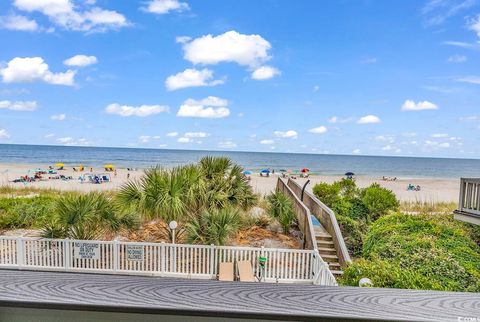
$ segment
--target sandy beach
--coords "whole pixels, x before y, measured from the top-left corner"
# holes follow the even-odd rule
[[[0,185],[9,185],[17,188],[30,187],[63,190],[74,190],[86,192],[90,191],[109,190],[114,190],[119,188],[128,180],[136,179],[142,176],[143,170],[140,169],[132,171],[121,168],[117,169],[116,177],[113,172],[110,172],[111,182],[101,184],[81,183],[78,179],[82,172],[74,172],[72,167],[65,167],[65,170],[58,171],[58,175],[71,176],[74,180],[48,179],[34,182],[22,183],[12,183],[11,181],[25,175],[29,174],[33,176],[31,169],[40,168],[44,168],[48,169],[48,165],[32,165],[0,164]],[[401,201],[444,202],[455,202],[458,200],[459,188],[459,179],[423,178],[399,178],[395,181],[383,181],[381,177],[377,177],[357,176],[356,180],[359,187],[365,187],[375,182],[393,191]],[[268,177],[261,177],[257,174],[252,174],[250,182],[255,191],[261,194],[267,194],[275,189],[276,183],[278,176],[275,174]],[[342,178],[342,176],[311,175],[308,179],[311,179],[307,189],[310,191],[315,184],[321,182],[326,182],[331,183]],[[407,191],[408,184],[421,185],[421,191]],[[105,173],[104,168],[93,168],[93,173]],[[307,179],[301,178],[297,178],[296,181],[303,185]],[[56,176],[54,175],[42,175],[46,178]],[[91,168],[86,168],[88,173]]]

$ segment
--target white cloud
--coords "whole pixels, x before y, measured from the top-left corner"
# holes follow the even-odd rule
[[[445,138],[449,137],[449,135],[445,133],[434,133],[436,134],[432,134],[431,137],[434,138]]]
[[[225,140],[227,141],[222,141],[218,143],[218,146],[221,148],[236,148],[237,146],[237,144],[230,140]]]
[[[50,71],[48,66],[41,57],[16,57],[9,61],[5,68],[0,68],[0,73],[5,83],[19,83],[23,82],[26,83],[38,81],[42,81],[50,84],[71,86],[74,85],[74,77],[76,73],[75,71],[69,70],[63,73],[54,73]]]
[[[480,14],[475,18],[470,20],[469,29],[475,32],[480,39]]]
[[[114,114],[126,117],[132,116],[145,117],[156,114],[168,112],[169,110],[168,106],[158,105],[148,105],[134,106],[122,105],[115,103],[107,106],[105,110],[107,114]]]
[[[269,145],[274,144],[274,140],[268,139],[263,139],[265,140],[261,140],[260,143],[261,144],[265,145]]]
[[[139,136],[139,138],[138,138],[141,143],[146,143],[151,142],[149,141],[153,138],[151,136],[147,135],[141,135],[143,136]]]
[[[24,16],[18,15],[10,15],[8,16],[1,16],[0,19],[0,28],[4,29],[22,31],[36,31],[40,28],[35,20],[31,20]]]
[[[200,37],[184,43],[183,47],[185,59],[195,64],[216,64],[222,62],[234,62],[240,65],[255,68],[259,67],[264,62],[271,58],[268,52],[271,48],[271,44],[259,35],[245,35],[232,30],[217,36],[208,35]]]
[[[177,44],[178,43],[183,44],[189,42],[192,38],[188,36],[176,36],[175,40]]]
[[[53,120],[58,121],[62,121],[66,119],[66,114],[57,114],[50,116],[50,119]]]
[[[473,84],[480,85],[480,76],[467,76],[460,78],[456,79],[457,82],[463,82]]]
[[[338,119],[338,117],[336,116],[331,117],[328,121],[330,123],[337,123]]]
[[[290,138],[295,139],[298,137],[298,133],[296,131],[292,130],[287,130],[289,131],[274,131],[274,135],[277,137],[282,138]]]
[[[475,46],[474,44],[470,43],[455,41],[445,41],[441,44],[452,46],[463,48],[474,48]]]
[[[420,101],[416,103],[412,100],[406,100],[401,107],[402,112],[403,111],[412,111],[433,110],[437,110],[438,106],[435,104],[428,101]]]
[[[324,126],[320,126],[318,127],[317,127],[310,129],[309,130],[310,133],[319,134],[323,134],[327,132],[328,132],[328,128]]]
[[[186,132],[184,135],[184,137],[189,138],[204,138],[209,136],[211,134],[204,132]]]
[[[182,72],[170,76],[166,79],[165,84],[167,90],[172,91],[179,89],[191,87],[213,86],[225,83],[223,80],[213,80],[213,71],[205,68],[201,70],[193,69],[186,69]]]
[[[168,137],[174,137],[178,136],[178,132],[170,132],[165,135]]]
[[[210,96],[206,98],[201,100],[187,99],[180,107],[176,116],[183,117],[210,118],[224,118],[230,115],[230,111],[227,107],[229,103],[228,100],[220,98],[214,96]]]
[[[473,0],[452,1],[446,0],[429,0],[423,7],[421,11],[422,15],[424,16],[425,22],[429,26],[442,24],[449,18],[456,15],[465,10],[475,5],[477,1]]]
[[[10,134],[4,129],[0,129],[0,139],[6,139],[10,138]]]
[[[361,61],[362,64],[375,64],[377,62],[377,58],[373,57],[369,57],[371,58],[367,58]]]
[[[379,135],[374,138],[377,141],[381,142],[385,142],[394,143],[395,142],[395,138],[393,136],[389,135]]]
[[[50,134],[47,134],[43,137],[46,139],[52,138],[56,135],[52,133],[48,133]]]
[[[66,66],[75,67],[84,67],[89,65],[96,64],[98,61],[96,57],[94,56],[78,55],[76,55],[66,60],[63,62]]]
[[[357,123],[360,124],[370,124],[381,123],[381,121],[379,117],[374,115],[366,115],[368,116],[364,116],[357,120]]]
[[[441,142],[435,141],[427,140],[426,139],[425,144],[427,147],[440,148],[449,148],[451,146],[450,143],[446,142]]]
[[[316,92],[318,92],[320,88],[320,86],[316,85],[313,87],[313,91]]]
[[[361,150],[359,149],[355,149],[351,152],[354,154],[360,154],[361,152]]]
[[[253,71],[251,75],[251,78],[255,80],[267,80],[272,78],[278,75],[280,75],[280,71],[276,68],[269,66],[261,66]]]
[[[380,149],[383,151],[390,151],[394,148],[390,145],[387,145],[383,147]]]
[[[92,6],[92,1],[78,2],[74,2],[71,0],[14,0],[13,4],[17,9],[29,12],[39,12],[47,16],[52,23],[65,29],[70,30],[90,32],[100,32],[108,30],[121,28],[129,25],[127,19],[121,14],[112,10],[106,10],[96,6]]]
[[[190,143],[194,141],[190,138],[185,137],[181,137],[179,138],[178,138],[177,142],[182,143]]]
[[[82,146],[91,145],[91,142],[84,138],[75,139],[72,137],[68,137],[70,136],[66,137],[63,137],[57,138],[57,142],[64,145],[73,146]]]
[[[15,111],[32,111],[36,110],[37,106],[37,102],[35,101],[19,101],[11,102],[13,101],[3,100],[5,101],[0,101],[0,109],[7,109]]]
[[[142,7],[142,10],[152,13],[157,14],[166,14],[171,11],[175,11],[179,12],[186,11],[190,9],[188,3],[177,0],[151,0],[147,2],[145,7]]]
[[[447,62],[456,63],[463,63],[467,61],[467,57],[463,55],[452,55],[454,56],[450,56],[447,60]]]

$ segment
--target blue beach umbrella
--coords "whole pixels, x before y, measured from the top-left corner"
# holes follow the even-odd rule
[[[261,173],[270,173],[270,170],[268,169],[264,169],[259,172]]]
[[[244,176],[245,175],[249,175],[253,173],[252,172],[248,170],[247,170],[243,171]]]

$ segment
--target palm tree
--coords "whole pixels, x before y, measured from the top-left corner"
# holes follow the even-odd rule
[[[68,238],[86,240],[100,238],[98,237],[105,233],[117,232],[123,227],[130,228],[135,225],[135,218],[129,213],[121,212],[105,193],[92,192],[87,194],[68,194],[58,199],[55,206],[55,212],[52,219],[44,224],[43,235],[47,237]]]
[[[271,216],[277,219],[281,226],[284,233],[287,234],[289,231],[290,227],[296,219],[295,214],[293,208],[293,204],[291,200],[287,196],[281,192],[277,191],[278,192],[274,192],[267,196],[267,200],[269,204],[269,211]]]
[[[198,217],[193,219],[191,222],[187,223],[186,228],[187,238],[189,242],[196,243],[207,244],[224,245],[227,239],[235,234],[239,228],[240,216],[239,211],[233,208],[225,208],[218,210],[206,210]]]

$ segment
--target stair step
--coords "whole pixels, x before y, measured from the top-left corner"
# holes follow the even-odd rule
[[[330,263],[331,260],[335,260],[338,261],[338,257],[335,253],[335,255],[331,254],[324,254],[326,255],[321,255],[322,258],[326,261]]]
[[[330,255],[336,254],[336,252],[335,248],[331,247],[333,248],[325,248],[319,247],[321,248],[318,248],[319,253],[322,257],[325,254],[332,254]]]
[[[332,262],[327,264],[331,267],[336,267],[340,268],[340,264],[337,262]]]
[[[323,240],[317,240],[317,245],[322,245],[322,247],[332,246],[332,247],[334,246],[334,242],[333,241]]]
[[[331,235],[323,234],[319,234],[321,235],[315,235],[316,239],[316,240],[320,240],[331,241],[332,239]]]
[[[332,274],[335,275],[343,275],[343,271],[341,270],[331,270]]]

